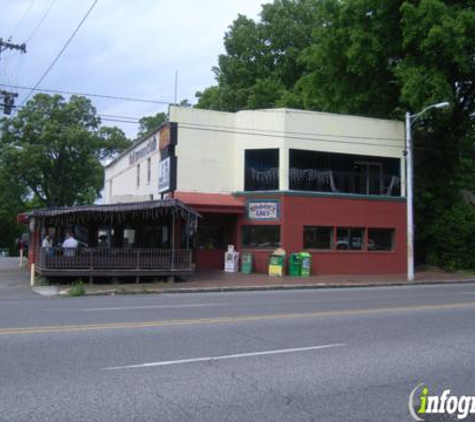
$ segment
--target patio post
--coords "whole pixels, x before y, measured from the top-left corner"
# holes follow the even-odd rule
[[[172,216],[172,231],[171,235],[172,239],[171,246],[172,246],[171,257],[171,269],[174,269],[174,265],[175,249],[175,214],[173,211]]]

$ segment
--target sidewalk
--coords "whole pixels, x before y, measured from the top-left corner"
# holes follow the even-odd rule
[[[382,286],[399,285],[407,285],[406,274],[378,275],[323,275],[304,278],[287,276],[283,277],[270,277],[265,274],[226,273],[221,271],[211,271],[209,272],[199,272],[193,275],[189,281],[169,283],[163,282],[157,283],[99,285],[86,285],[86,294],[96,295],[105,294],[163,293],[185,293],[231,291],[247,291],[270,290],[329,288]],[[432,269],[417,272],[415,282],[410,285],[470,282],[475,282],[475,274],[449,273]]]

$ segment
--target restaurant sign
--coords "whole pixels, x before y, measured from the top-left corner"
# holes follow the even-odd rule
[[[248,219],[253,220],[278,220],[280,217],[280,202],[277,200],[250,200],[247,205],[247,209]]]
[[[162,194],[176,190],[176,156],[171,156],[173,157],[168,157],[159,162],[159,181],[158,192]]]
[[[157,149],[157,139],[155,135],[150,139],[149,139],[145,145],[138,148],[129,153],[129,161],[130,165],[132,165],[139,160],[143,159],[144,158]]]

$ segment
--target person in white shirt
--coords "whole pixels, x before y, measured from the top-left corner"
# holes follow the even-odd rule
[[[75,254],[75,250],[78,246],[78,242],[74,237],[72,233],[68,231],[66,234],[66,238],[63,243],[63,248],[65,249],[64,254],[66,256],[74,256]]]
[[[48,250],[53,246],[51,238],[49,234],[47,234],[44,238],[42,242],[42,247],[47,249]]]

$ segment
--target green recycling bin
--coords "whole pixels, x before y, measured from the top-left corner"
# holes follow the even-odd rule
[[[249,274],[252,273],[253,265],[253,257],[251,253],[246,252],[242,254],[241,267],[241,272],[245,274]]]
[[[292,253],[289,257],[289,275],[292,276],[297,277],[301,275],[301,260],[300,255],[296,253]]]
[[[300,261],[300,267],[301,265],[300,274],[301,276],[306,277],[310,276],[311,272],[311,255],[307,252],[301,252],[297,255],[299,255]]]

